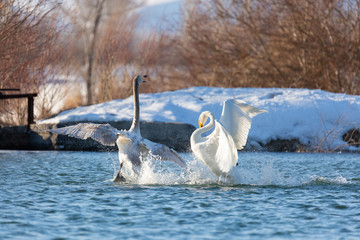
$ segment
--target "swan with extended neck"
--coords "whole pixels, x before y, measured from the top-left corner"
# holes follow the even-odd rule
[[[133,78],[134,111],[134,114],[132,124],[129,130],[119,130],[107,124],[82,123],[75,125],[56,129],[48,130],[49,131],[58,134],[62,134],[81,139],[91,138],[103,144],[103,145],[112,146],[117,145],[119,153],[120,168],[117,174],[113,180],[116,181],[125,181],[121,171],[124,166],[137,175],[139,175],[141,166],[144,159],[150,154],[161,157],[155,159],[172,161],[185,169],[186,165],[183,159],[173,150],[162,144],[156,143],[142,137],[140,131],[140,116],[139,89],[140,85],[147,77],[146,75],[142,76],[138,75]]]
[[[209,111],[202,112],[199,117],[199,129],[194,131],[190,138],[191,148],[196,157],[209,167],[215,176],[220,177],[226,177],[232,168],[236,166],[238,161],[238,154],[237,150],[241,150],[245,146],[251,125],[251,119],[255,116],[266,111],[251,106],[240,100],[235,99],[225,100],[221,116],[219,123],[215,118],[213,114]],[[210,133],[206,136],[202,136],[208,133]],[[208,124],[205,123],[210,119]],[[213,128],[214,130],[210,132]]]

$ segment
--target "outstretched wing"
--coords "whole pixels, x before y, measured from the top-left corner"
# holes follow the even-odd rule
[[[267,111],[256,108],[249,105],[244,102],[244,101],[236,99],[229,99],[224,102],[224,104],[220,120],[220,122],[226,129],[231,135],[236,145],[236,148],[239,150],[243,149],[246,143],[249,131],[251,127],[251,119],[255,116],[259,114]]]
[[[238,159],[238,154],[237,149],[232,137],[222,125],[216,121],[215,122],[215,127],[217,143],[217,148],[215,156],[215,160],[218,168],[224,173],[228,173],[231,169],[232,167],[236,166]]]
[[[175,163],[181,167],[186,169],[187,167],[185,161],[178,155],[176,151],[173,150],[162,144],[156,143],[146,139],[144,139],[144,143],[146,147],[152,153],[150,154],[158,156],[162,159],[160,160],[166,160],[171,161]]]
[[[60,128],[47,130],[47,131],[58,134],[66,135],[80,139],[86,139],[91,138],[99,142],[104,145],[111,146],[115,146],[117,138],[117,132],[120,131],[108,124],[104,124],[82,123],[78,123],[80,124]]]

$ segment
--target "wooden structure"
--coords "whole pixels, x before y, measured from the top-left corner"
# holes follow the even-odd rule
[[[28,100],[28,116],[27,121],[28,119],[27,129],[29,132],[30,128],[30,124],[34,123],[34,97],[38,96],[37,95],[37,93],[30,93],[20,94],[22,93],[14,94],[3,94],[4,91],[20,91],[20,89],[0,89],[0,100],[3,99],[10,99],[23,98],[27,98]]]

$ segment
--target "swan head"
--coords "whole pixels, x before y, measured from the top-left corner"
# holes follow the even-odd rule
[[[138,85],[139,85],[143,82],[146,82],[147,78],[148,80],[148,75],[138,75],[134,77],[134,82],[135,80]]]
[[[204,126],[210,116],[211,117],[213,118],[213,114],[209,111],[205,111],[201,113],[198,120],[199,126],[200,128]]]

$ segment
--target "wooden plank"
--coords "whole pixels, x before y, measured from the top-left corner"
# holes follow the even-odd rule
[[[10,99],[23,98],[27,98],[28,100],[28,119],[27,130],[30,131],[30,126],[33,122],[34,124],[34,97],[38,96],[37,95],[37,93],[32,93],[28,94],[9,94],[3,95],[5,94],[0,94],[0,99]]]
[[[4,94],[0,95],[0,99],[8,99],[21,98],[36,97],[37,95],[36,93],[32,93],[30,94]]]
[[[20,89],[18,88],[4,88],[0,89],[0,91],[20,91]]]
[[[29,96],[28,99],[28,123],[27,128],[28,126],[28,131],[30,130],[30,126],[33,122],[34,124],[34,98],[31,96]]]

